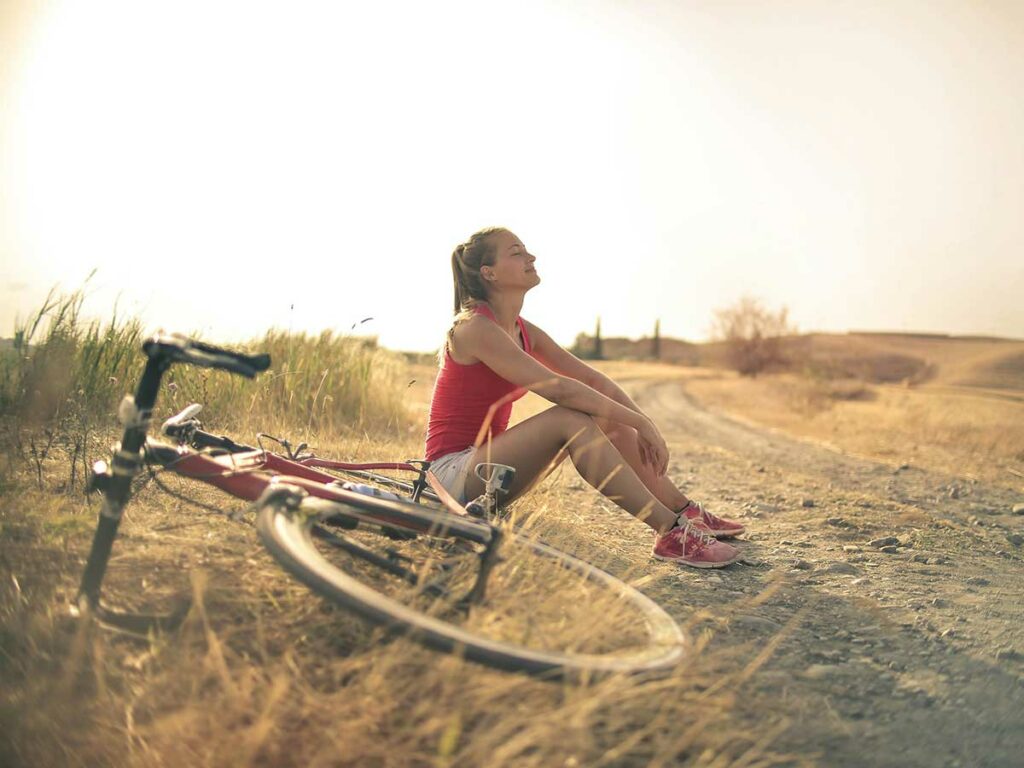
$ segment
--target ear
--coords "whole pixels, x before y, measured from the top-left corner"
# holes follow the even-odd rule
[[[481,267],[480,272],[482,278],[487,281],[492,281],[495,279],[494,275],[493,270],[485,266],[486,267]]]

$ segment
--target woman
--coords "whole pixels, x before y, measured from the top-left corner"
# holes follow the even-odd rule
[[[525,294],[540,283],[533,257],[516,235],[501,227],[482,230],[457,247],[452,256],[456,319],[449,330],[431,403],[425,455],[442,484],[461,504],[483,492],[483,483],[472,470],[481,460],[506,464],[517,468],[509,498],[520,496],[568,456],[585,481],[655,530],[654,557],[703,568],[723,567],[741,558],[738,549],[720,540],[743,532],[743,525],[714,516],[690,500],[666,477],[669,450],[654,424],[616,384],[559,346],[544,331],[519,317]],[[512,403],[530,389],[556,406],[507,430]]]

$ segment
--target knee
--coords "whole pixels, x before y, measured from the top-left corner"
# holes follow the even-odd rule
[[[628,437],[636,432],[633,428],[618,422],[613,421],[607,418],[595,417],[594,421],[597,425],[612,442]]]
[[[580,411],[562,406],[555,406],[552,410],[554,416],[558,421],[562,428],[563,438],[567,440],[580,433],[592,430],[597,428],[597,424],[594,417]]]

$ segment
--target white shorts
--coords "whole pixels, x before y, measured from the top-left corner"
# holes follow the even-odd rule
[[[465,496],[465,490],[466,480],[472,470],[471,461],[476,450],[475,446],[470,446],[460,451],[450,453],[436,459],[431,463],[430,469],[448,492],[461,504],[466,504],[468,500]]]

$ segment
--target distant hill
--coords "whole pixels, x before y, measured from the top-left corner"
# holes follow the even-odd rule
[[[856,331],[843,334],[812,333],[783,338],[783,349],[787,362],[783,369],[809,372],[829,378],[852,378],[875,383],[925,383],[998,389],[1024,390],[1024,340],[974,336],[953,336],[938,334]],[[659,360],[674,364],[718,368],[728,367],[725,346],[723,342],[695,343],[669,338],[661,338]],[[652,339],[602,338],[603,357],[607,359],[652,359]],[[593,336],[581,335],[577,340],[576,351],[586,353],[593,349]]]

